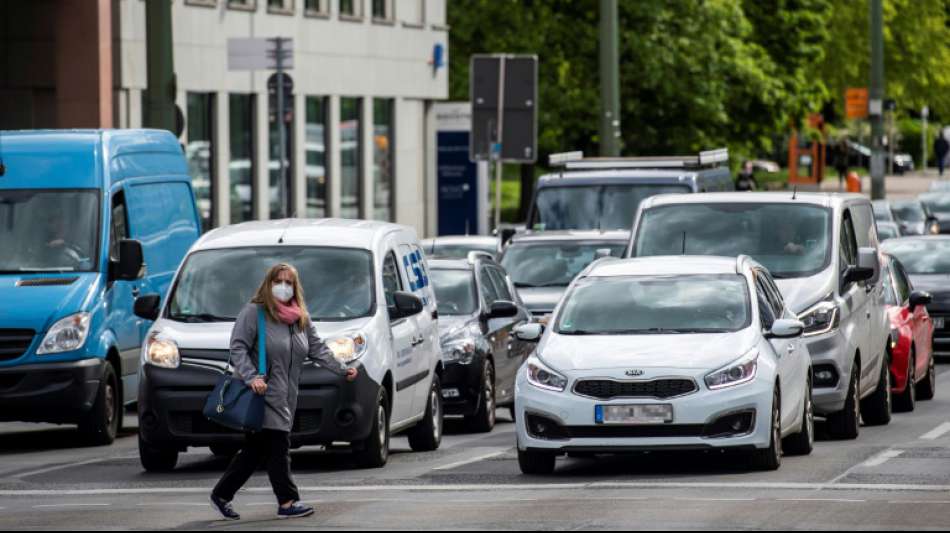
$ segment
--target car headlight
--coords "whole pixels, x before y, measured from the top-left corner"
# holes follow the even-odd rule
[[[344,365],[349,364],[359,359],[366,353],[368,345],[366,336],[360,332],[354,332],[340,335],[327,341],[326,344],[338,361]]]
[[[526,365],[526,372],[528,382],[537,387],[546,390],[558,392],[563,392],[568,384],[568,379],[545,366],[536,358],[531,358]]]
[[[838,306],[830,301],[823,301],[808,309],[799,316],[799,320],[805,325],[804,336],[808,337],[827,333],[835,329],[839,326],[840,314]]]
[[[441,340],[443,362],[448,363],[452,363],[457,362],[464,365],[470,364],[474,359],[479,347],[485,344],[480,327],[476,324],[468,324],[445,335]]]
[[[80,349],[84,344],[90,329],[91,317],[90,313],[83,312],[71,315],[56,322],[49,330],[37,350],[38,355],[61,353]]]
[[[935,221],[929,225],[929,233],[933,235],[939,235],[941,230],[941,228],[939,222]]]
[[[181,362],[180,355],[177,343],[169,339],[161,339],[158,335],[154,334],[149,337],[146,343],[145,352],[145,363],[158,367],[173,369],[178,368]]]
[[[757,364],[759,355],[757,351],[753,351],[726,367],[708,375],[705,378],[705,383],[710,390],[717,390],[740,385],[750,382],[755,379],[757,371]]]

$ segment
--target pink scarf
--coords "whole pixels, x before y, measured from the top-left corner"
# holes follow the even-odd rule
[[[285,304],[279,301],[275,302],[277,306],[277,318],[285,324],[290,325],[298,323],[302,315],[302,311],[294,298],[289,303]]]

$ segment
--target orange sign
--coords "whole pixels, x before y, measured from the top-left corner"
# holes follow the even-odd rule
[[[846,99],[846,116],[850,119],[860,119],[867,118],[869,113],[868,108],[869,95],[867,88],[848,88],[845,95]]]

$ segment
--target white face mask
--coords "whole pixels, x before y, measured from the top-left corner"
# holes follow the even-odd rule
[[[283,282],[279,282],[272,285],[272,296],[279,301],[283,303],[289,302],[294,297],[294,287],[289,283]]]

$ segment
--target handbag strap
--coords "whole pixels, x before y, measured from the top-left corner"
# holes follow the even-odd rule
[[[258,344],[259,362],[258,367],[259,371],[259,375],[266,376],[266,323],[264,310],[261,306],[258,311],[258,326],[257,330]]]

